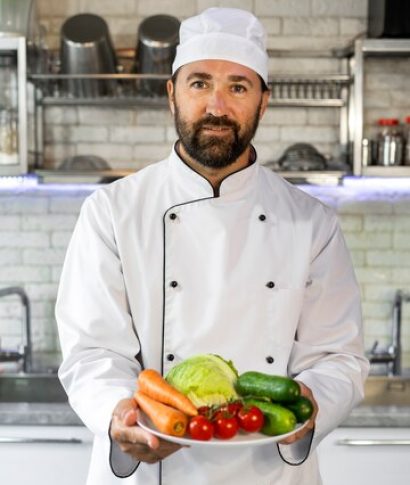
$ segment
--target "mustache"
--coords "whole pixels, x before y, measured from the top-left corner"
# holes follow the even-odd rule
[[[239,127],[237,123],[226,116],[217,117],[213,115],[208,115],[197,122],[196,123],[195,130],[198,131],[205,126],[225,127],[229,127],[234,129],[235,131],[239,131]]]

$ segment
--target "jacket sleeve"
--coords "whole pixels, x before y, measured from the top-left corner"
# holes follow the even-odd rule
[[[363,386],[368,373],[369,365],[364,353],[361,312],[360,291],[356,280],[348,251],[336,217],[333,212],[328,226],[323,219],[314,244],[312,258],[303,307],[288,367],[288,373],[302,382],[311,389],[319,407],[313,439],[309,437],[296,445],[279,445],[280,451],[290,461],[303,461],[303,455],[309,452],[310,446],[313,450],[323,438],[346,419],[351,411],[363,398],[364,393]],[[305,453],[301,452],[303,441],[305,442]],[[328,227],[327,234],[323,235],[323,227]]]
[[[123,276],[121,263],[116,247],[110,207],[103,192],[100,188],[90,196],[84,203],[67,251],[60,282],[56,305],[56,316],[63,358],[59,373],[60,379],[68,395],[70,404],[84,423],[94,434],[106,436],[110,423],[113,410],[119,400],[132,396],[136,383],[136,377],[140,369],[137,357],[140,351],[139,341],[131,318]]]

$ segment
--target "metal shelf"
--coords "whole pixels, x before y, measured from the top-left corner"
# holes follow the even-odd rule
[[[34,173],[42,183],[56,183],[60,184],[73,183],[88,183],[92,184],[103,183],[108,183],[134,173],[137,170],[109,170],[93,171],[57,170],[59,169],[51,170],[39,169],[34,171]]]
[[[37,103],[44,105],[112,105],[126,106],[131,105],[164,108],[168,105],[166,96],[149,96],[142,93],[137,83],[151,80],[162,81],[169,79],[169,75],[139,74],[97,74],[91,75],[43,74],[33,74],[28,77],[40,91]],[[269,105],[274,106],[342,107],[346,105],[346,97],[345,88],[351,84],[351,77],[347,75],[331,75],[309,76],[296,74],[289,76],[274,76],[270,78],[269,83],[272,93]],[[103,82],[108,80],[117,82],[116,89],[112,95],[89,97],[77,97],[70,95],[64,83],[77,80]]]
[[[36,147],[35,152],[36,156],[35,167],[42,168],[44,110],[49,106],[89,106],[134,107],[166,109],[168,102],[165,92],[165,83],[171,75],[141,74],[133,73],[129,63],[119,67],[123,72],[116,74],[64,74],[56,72],[52,73],[33,73],[28,76],[35,88],[35,116],[36,122],[35,133]],[[340,109],[340,144],[344,147],[348,147],[347,132],[347,110],[352,77],[344,74],[291,74],[287,75],[270,75],[269,86],[271,88],[270,107],[307,107],[336,108]],[[69,182],[85,182],[94,183],[110,181],[133,172],[121,171],[67,173],[60,170],[39,170],[34,173],[44,182],[64,183]],[[293,182],[338,184],[345,172],[317,172],[280,172],[284,177]],[[345,53],[338,53],[334,51],[300,51],[270,50],[269,57],[315,57],[346,58]],[[111,94],[82,97],[73,95],[76,91],[69,88],[87,81],[99,88],[94,91]],[[164,83],[164,95],[152,96],[146,87],[150,80]],[[134,52],[127,52],[127,60],[134,59]],[[105,92],[99,83],[105,83],[108,88]],[[58,59],[58,50],[54,54],[54,59]]]
[[[123,107],[129,107],[136,106],[144,108],[152,108],[165,109],[168,105],[167,99],[164,97],[157,97],[131,96],[127,97],[121,96],[115,97],[87,97],[79,98],[60,96],[62,97],[45,96],[47,97],[42,98],[41,102],[43,106],[100,106]]]
[[[290,182],[294,184],[311,184],[315,185],[336,186],[341,184],[343,179],[348,173],[344,171],[337,171],[325,170],[323,171],[280,171],[276,172]]]
[[[367,166],[362,168],[362,176],[386,177],[410,177],[410,166]]]
[[[269,102],[270,106],[295,106],[318,107],[342,107],[346,105],[347,101],[347,89],[351,83],[351,77],[347,75],[324,75],[312,77],[300,75],[282,77],[276,76],[270,79],[269,83],[271,90],[271,98]]]
[[[390,55],[410,55],[410,39],[363,39],[361,45],[362,52],[368,55],[383,55],[381,56]]]
[[[60,184],[81,183],[88,183],[92,184],[103,183],[108,183],[136,172],[136,170],[112,170],[90,171],[46,170],[41,169],[33,171],[42,183],[56,183]],[[337,171],[325,170],[323,171],[274,171],[287,180],[295,184],[299,183],[319,185],[340,185],[343,178],[348,173],[344,171]]]
[[[377,174],[381,169],[380,176],[386,176],[384,170],[392,170],[401,173],[406,173],[407,169],[401,170],[402,167],[378,167],[374,166],[366,167],[362,167],[362,156],[361,152],[363,135],[364,87],[364,64],[366,57],[374,56],[387,57],[393,57],[410,56],[410,39],[372,39],[362,38],[356,40],[350,52],[354,54],[352,58],[354,85],[352,92],[353,102],[349,104],[353,107],[350,114],[351,124],[351,138],[353,141],[353,174],[359,176]],[[396,175],[399,176],[410,176],[410,172],[405,175]]]

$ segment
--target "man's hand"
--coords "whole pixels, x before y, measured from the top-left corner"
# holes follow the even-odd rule
[[[117,442],[122,451],[133,456],[136,460],[152,464],[160,461],[181,448],[180,445],[163,440],[147,432],[136,424],[138,411],[136,403],[134,399],[123,399],[117,405],[114,410],[110,433],[112,439]]]
[[[315,420],[318,412],[318,406],[316,402],[310,389],[301,382],[297,381],[301,389],[301,395],[306,397],[313,403],[314,409],[313,413],[311,417],[308,422],[304,425],[302,429],[291,436],[279,442],[281,444],[291,444],[304,437],[308,431],[312,430],[315,424]]]

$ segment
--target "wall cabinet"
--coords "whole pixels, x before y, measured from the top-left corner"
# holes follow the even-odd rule
[[[318,447],[318,452],[320,463],[320,468],[324,485],[361,485],[365,484],[378,485],[385,485],[390,483],[396,485],[404,485],[409,483],[410,469],[410,428],[338,428],[324,439]]]
[[[92,443],[92,435],[86,428],[79,426],[0,426],[0,483],[16,485],[80,485],[85,484],[89,465]]]

